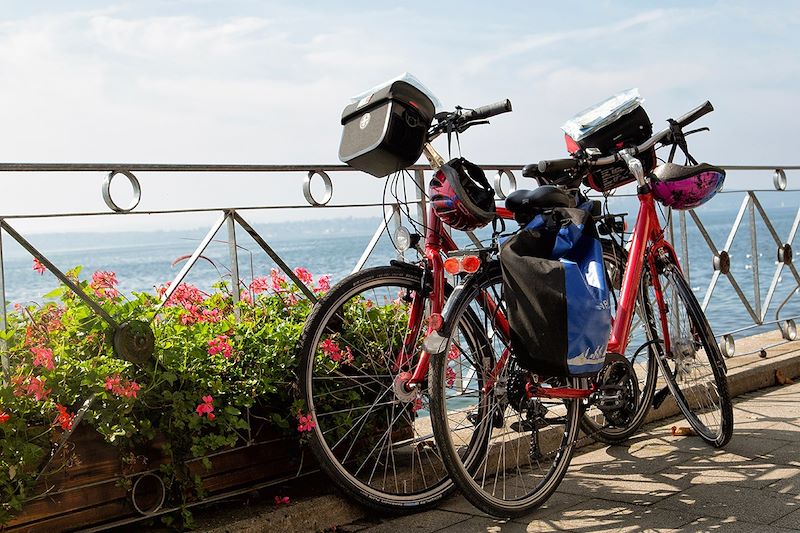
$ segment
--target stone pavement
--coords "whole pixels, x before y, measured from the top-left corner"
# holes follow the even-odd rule
[[[615,531],[734,531],[767,533],[800,530],[800,383],[747,393],[734,400],[735,428],[733,439],[723,450],[714,450],[696,437],[672,437],[670,430],[672,425],[687,426],[681,417],[655,423],[625,445],[612,447],[595,445],[578,451],[560,488],[543,507],[525,517],[508,521],[496,520],[478,511],[458,494],[431,511],[398,518],[372,521],[364,520],[336,528],[337,532],[379,533],[475,532],[569,531],[586,532]]]

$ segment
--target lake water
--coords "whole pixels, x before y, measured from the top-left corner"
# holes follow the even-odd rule
[[[116,272],[121,292],[146,291],[173,279],[183,263],[172,264],[177,258],[191,254],[207,230],[202,228],[195,231],[168,231],[155,233],[41,234],[27,236],[52,262],[64,270],[79,265],[83,266],[82,278],[89,278],[94,270],[108,270]],[[351,272],[378,224],[378,219],[351,219],[263,226],[257,229],[291,267],[303,266],[316,275],[329,274],[334,282]],[[56,286],[57,280],[48,273],[41,275],[33,271],[31,257],[8,236],[4,235],[6,295],[9,303],[36,301]],[[751,324],[751,320],[725,276],[720,279],[707,313],[716,332],[720,333]],[[228,248],[224,228],[203,255],[209,260],[200,260],[185,280],[206,290],[221,277],[229,276]],[[741,194],[720,195],[699,213],[711,237],[720,250],[724,244],[742,198]],[[691,286],[701,302],[712,274],[712,254],[693,222],[688,220]],[[748,226],[744,223],[731,248],[732,272],[748,299],[753,302],[753,260]],[[237,231],[240,248],[240,274],[243,279],[267,275],[274,264],[243,231]],[[763,300],[777,267],[776,246],[757,214],[759,267],[759,280]],[[764,202],[779,238],[786,239],[797,211],[798,195],[784,196],[777,202]],[[789,269],[785,268],[766,320],[774,319],[774,309],[796,285]],[[383,236],[368,265],[386,264],[395,255],[389,239]],[[782,313],[783,318],[800,314],[800,296],[794,296]],[[627,199],[618,201],[614,211],[632,213],[635,206]],[[627,223],[632,227],[633,216]]]

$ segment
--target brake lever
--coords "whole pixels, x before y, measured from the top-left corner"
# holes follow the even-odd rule
[[[684,137],[687,136],[697,133],[705,131],[710,131],[710,127],[702,127],[704,128],[700,128],[686,132],[683,133]]]
[[[480,120],[482,121],[478,121],[468,122],[458,127],[457,128],[456,130],[459,134],[464,132],[469,128],[476,125],[490,124],[489,120]]]

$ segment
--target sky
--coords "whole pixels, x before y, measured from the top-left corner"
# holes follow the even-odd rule
[[[636,2],[632,1],[552,2],[382,2],[147,0],[111,2],[0,1],[0,162],[35,162],[337,164],[341,111],[352,96],[408,70],[425,83],[446,106],[474,107],[505,98],[512,100],[515,112],[493,119],[490,126],[472,129],[461,138],[462,155],[477,163],[516,165],[565,155],[560,124],[582,109],[622,89],[638,87],[656,127],[709,99],[717,110],[702,122],[713,131],[690,139],[695,157],[716,164],[800,165],[796,131],[800,107],[800,6],[795,2]],[[141,173],[142,201],[137,210],[303,203],[300,175],[181,175]],[[106,210],[99,191],[105,173],[49,174],[1,174],[0,214]],[[206,224],[213,215],[176,217],[125,217],[28,223],[30,230],[149,228]],[[359,173],[336,173],[333,203],[379,201],[385,182]],[[362,210],[267,211],[252,215],[256,220],[359,215]],[[731,177],[733,186],[771,186],[770,172]],[[789,173],[790,186],[800,171]]]

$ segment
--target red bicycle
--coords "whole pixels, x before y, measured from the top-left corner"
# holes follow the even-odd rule
[[[323,470],[347,494],[363,504],[385,511],[418,510],[435,504],[454,488],[440,451],[435,447],[430,412],[429,356],[421,346],[423,337],[438,328],[446,298],[454,291],[447,275],[464,276],[476,271],[480,264],[477,250],[460,251],[444,224],[463,230],[473,229],[498,219],[514,220],[512,211],[496,206],[488,184],[479,185],[481,170],[458,158],[447,165],[430,143],[441,134],[462,132],[492,116],[512,110],[508,100],[473,110],[457,108],[454,112],[437,114],[436,123],[427,131],[423,150],[435,172],[429,191],[430,202],[420,262],[415,264],[393,261],[390,265],[362,270],[340,281],[317,304],[305,324],[300,350],[300,385],[305,406],[313,416],[315,426],[309,435],[310,445]],[[476,379],[482,383],[492,378],[470,373],[471,365],[463,357],[476,353],[493,359],[492,332],[487,332],[478,313],[466,313],[453,327],[470,351],[464,355],[454,343],[450,353],[451,363],[461,365],[447,372],[446,381],[451,384],[448,401],[471,404],[469,385]],[[585,419],[592,436],[613,443],[628,437],[644,419],[648,404],[645,398],[631,401],[632,414],[615,425]],[[487,421],[487,411],[482,406],[468,413],[470,429],[462,454],[465,463],[480,463],[488,447],[486,424],[498,424],[499,420]],[[605,244],[605,259],[610,278],[619,280],[624,266],[625,251],[609,241]],[[644,395],[651,395],[656,373],[651,359],[646,355],[637,365]],[[501,297],[485,292],[481,300],[483,314],[492,313],[502,321]],[[477,195],[482,205],[470,205],[466,212],[451,200],[459,192],[464,199]],[[469,194],[448,189],[461,184],[466,187],[479,187]],[[373,124],[374,118],[364,119],[362,114],[358,124]],[[544,181],[546,175],[530,175]]]
[[[604,158],[590,150],[578,150],[572,158],[544,161],[527,170],[563,187],[538,196],[530,195],[528,206],[533,212],[546,213],[559,193],[567,199],[590,172],[596,174],[612,166],[623,167],[638,183],[639,210],[624,267],[605,368],[597,378],[547,378],[519,367],[512,353],[497,245],[482,251],[479,269],[458,286],[448,301],[440,321],[435,315],[431,322],[442,324],[424,342],[425,349],[434,354],[430,376],[431,419],[438,449],[453,479],[466,498],[482,510],[497,516],[519,516],[542,504],[555,490],[566,472],[579,434],[582,415],[587,405],[619,402],[641,393],[630,376],[630,359],[624,355],[629,345],[634,315],[638,313],[647,338],[636,353],[646,349],[657,362],[664,391],[670,392],[693,429],[704,440],[717,448],[726,444],[732,436],[733,416],[726,378],[726,367],[710,327],[681,270],[673,247],[667,242],[655,208],[656,201],[676,209],[692,208],[708,200],[720,188],[725,172],[706,164],[698,165],[688,153],[682,128],[714,109],[708,101],[637,146],[617,150]],[[674,148],[667,162],[648,175],[643,165],[657,145],[682,147],[692,165],[673,165]],[[476,349],[473,340],[464,337],[460,324],[479,322],[483,341]],[[454,384],[451,378],[455,370],[464,374],[463,365],[475,380]],[[647,408],[656,386],[655,372],[648,372]],[[477,439],[483,453],[478,461],[471,456]],[[453,358],[451,346],[456,346],[459,357]],[[617,413],[603,412],[613,420]]]

